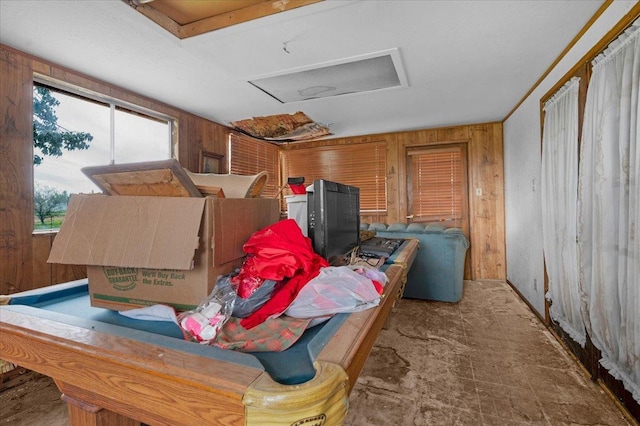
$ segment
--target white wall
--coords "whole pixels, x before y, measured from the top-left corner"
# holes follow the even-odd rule
[[[544,316],[544,275],[540,189],[541,151],[540,112],[540,99],[549,90],[635,5],[638,1],[615,0],[564,58],[511,116],[504,122],[505,202],[506,220],[507,278],[542,316]]]

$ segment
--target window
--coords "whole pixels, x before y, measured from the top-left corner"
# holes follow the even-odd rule
[[[409,208],[414,222],[442,222],[447,226],[463,227],[467,213],[466,178],[466,146],[462,144],[434,147],[416,148],[408,150],[409,192]]]
[[[365,144],[336,145],[321,147],[294,149],[283,152],[283,180],[292,177],[305,177],[305,186],[310,184],[317,179],[324,179],[354,186],[360,188],[360,204],[361,212],[386,212],[387,208],[386,161],[386,142],[374,142]]]
[[[65,213],[70,194],[99,192],[98,188],[81,172],[81,168],[87,166],[167,159],[171,157],[171,123],[168,118],[155,117],[109,101],[92,99],[65,90],[34,83],[34,199],[35,203],[34,230],[58,229]]]
[[[279,180],[278,166],[279,150],[277,146],[242,134],[231,133],[229,137],[229,169],[231,174],[248,175],[254,175],[263,171],[266,171],[268,175],[267,181],[263,190],[261,197],[266,198],[275,198],[280,187]]]

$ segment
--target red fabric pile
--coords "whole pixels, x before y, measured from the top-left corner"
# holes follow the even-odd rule
[[[329,266],[328,262],[313,251],[310,239],[304,236],[296,222],[292,219],[286,219],[269,226],[253,234],[243,247],[244,252],[249,255],[240,272],[241,276],[248,273],[256,274],[262,279],[270,279],[283,282],[279,285],[266,303],[249,316],[241,320],[241,324],[245,329],[250,329],[260,324],[270,317],[283,313],[297,295],[301,288],[319,273],[320,268]]]

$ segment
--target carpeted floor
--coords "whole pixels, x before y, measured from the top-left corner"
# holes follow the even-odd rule
[[[392,315],[391,326],[380,335],[350,397],[350,406],[346,424],[351,426],[382,425],[432,426],[443,425],[629,425],[621,411],[600,387],[592,382],[511,288],[505,282],[465,282],[463,299],[457,304],[403,299],[397,304]]]
[[[505,282],[465,282],[463,299],[457,304],[401,299],[393,311],[390,327],[381,333],[350,396],[346,426],[496,425],[634,425],[633,420],[627,421],[615,404],[597,385],[593,383]],[[68,416],[54,384],[47,377],[36,375],[35,379],[0,394],[0,425],[25,426],[60,426],[68,424]]]

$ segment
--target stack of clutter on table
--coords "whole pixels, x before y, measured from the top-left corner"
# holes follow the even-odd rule
[[[377,306],[387,279],[385,274],[375,269],[362,266],[330,266],[326,260],[315,252],[311,242],[294,219],[280,220],[279,200],[259,198],[267,175],[246,176],[194,174],[186,171],[174,160],[92,167],[83,170],[106,194],[72,195],[65,219],[52,247],[49,262],[87,266],[91,305],[119,311],[134,318],[168,317],[180,326],[186,338],[223,347],[251,351],[285,349],[295,342],[305,329],[325,320],[337,313],[358,311]],[[290,181],[300,193],[303,189],[302,182]]]
[[[326,260],[313,251],[310,240],[304,236],[294,220],[287,219],[268,226],[252,235],[243,247],[247,256],[241,268],[235,273],[219,277],[211,296],[196,310],[181,314],[178,319],[187,336],[196,341],[213,344],[217,346],[248,351],[263,351],[284,350],[295,342],[307,328],[326,320],[336,313],[355,312],[377,306],[387,280],[386,275],[377,269],[363,266],[329,266]],[[210,307],[212,302],[231,314],[227,316],[217,335],[213,338],[198,333],[199,327],[189,328],[185,321],[201,314]]]

